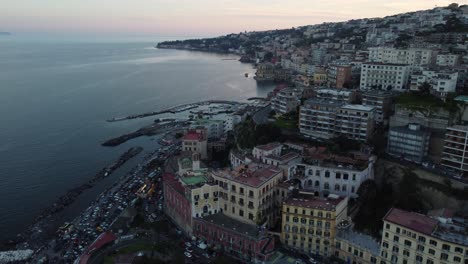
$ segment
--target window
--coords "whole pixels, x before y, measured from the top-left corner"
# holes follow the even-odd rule
[[[254,217],[252,213],[249,213],[249,219],[252,220],[254,219]]]
[[[341,173],[340,172],[336,172],[335,176],[337,180],[338,179],[341,179]]]
[[[428,252],[429,254],[434,255],[435,255],[435,250],[433,249],[429,249]]]
[[[444,253],[441,253],[441,257],[440,255],[441,260],[448,260],[448,254]]]
[[[325,177],[328,178],[330,177],[330,172],[329,171],[325,171]]]
[[[463,249],[459,247],[455,247],[455,252],[458,253],[463,253]]]
[[[430,242],[430,245],[434,246],[437,246],[437,242],[433,240],[430,240],[429,244]]]
[[[405,249],[404,251],[403,249],[403,255],[409,257],[410,256],[410,252],[409,251]]]
[[[453,260],[455,261],[453,262],[461,262],[461,258],[457,256],[454,256]]]
[[[423,260],[422,256],[418,255],[416,257],[416,261],[421,263]]]
[[[444,244],[442,245],[442,249],[446,251],[450,251],[450,245]]]
[[[244,211],[243,210],[239,210],[239,216],[243,217],[244,215]]]
[[[424,252],[424,246],[420,245],[418,245],[417,248],[418,251]]]
[[[401,231],[399,227],[396,228],[396,233],[398,233],[399,235],[400,231]]]

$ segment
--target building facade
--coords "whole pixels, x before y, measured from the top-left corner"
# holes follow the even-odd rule
[[[397,264],[410,263],[444,264],[455,263],[465,263],[468,259],[468,242],[466,234],[466,225],[456,219],[441,217],[436,218],[425,215],[393,208],[386,215],[383,220],[384,224],[382,241],[381,246],[381,256],[385,263],[393,263]]]
[[[448,170],[455,173],[459,177],[466,178],[468,175],[468,147],[468,126],[454,126],[450,127],[447,127],[443,152],[442,157],[442,164]]]
[[[295,179],[300,181],[302,188],[308,191],[316,193],[317,195],[322,194],[326,195],[330,194],[334,194],[353,198],[357,197],[357,191],[362,182],[368,179],[373,179],[374,175],[374,169],[375,157],[369,157],[369,160],[359,160],[354,158],[352,162],[345,162],[345,159],[335,160],[330,159],[321,161],[314,159],[309,159],[305,158],[303,162],[289,166],[288,173],[288,179]]]
[[[207,144],[207,140],[206,129],[200,129],[196,129],[190,130],[183,136],[182,141],[182,150],[184,151],[195,152],[201,154],[201,158],[203,159],[207,159],[208,157]]]
[[[198,119],[194,121],[193,121],[189,128],[194,129],[199,128],[203,128],[207,131],[206,132],[207,139],[219,139],[225,137],[225,121],[221,120],[205,119]]]
[[[373,135],[375,120],[375,108],[370,106],[343,104],[325,100],[309,99],[301,106],[300,110],[299,127],[302,134],[316,138],[320,138],[329,139],[341,135],[351,139],[362,141],[367,141]]]
[[[393,109],[393,101],[396,95],[392,92],[380,91],[366,91],[362,93],[362,104],[366,106],[371,106],[375,107],[376,111],[375,119],[376,123],[383,123],[388,122],[389,117]]]
[[[361,67],[361,75],[360,90],[388,90],[404,91],[408,90],[408,83],[410,71],[410,67],[406,65],[402,64],[394,64],[372,63],[363,63]]]
[[[422,162],[428,153],[430,141],[430,131],[418,124],[409,123],[408,126],[392,127],[389,130],[388,142],[387,147],[387,153],[393,156],[403,158],[410,161],[419,163]]]
[[[284,89],[283,89],[272,98],[271,103],[271,109],[275,111],[276,113],[281,114],[285,114],[297,110],[297,108],[301,103],[302,90],[301,89],[291,88],[286,88]]]
[[[351,79],[351,66],[347,65],[330,65],[327,70],[327,73],[328,85],[332,87],[340,88],[344,88],[345,86],[349,87]]]
[[[399,49],[388,47],[373,47],[369,49],[369,61],[390,64],[402,64],[414,66],[427,66],[431,65],[435,62],[437,54],[436,50],[428,49],[420,49],[416,48],[404,49]]]
[[[216,184],[220,185],[221,208],[223,213],[230,217],[242,222],[249,224],[266,225],[270,227],[274,225],[275,220],[274,199],[273,200],[275,186],[284,180],[283,174],[283,170],[275,166],[253,163],[239,166],[231,170],[228,169],[212,171],[211,174]]]
[[[437,71],[427,70],[422,71],[411,74],[410,90],[419,91],[422,85],[426,83],[430,85],[431,93],[441,98],[445,98],[448,94],[456,92],[456,90],[458,79],[458,72]]]
[[[347,218],[347,210],[348,198],[331,195],[327,198],[316,197],[311,194],[303,193],[299,192],[298,196],[294,195],[283,202],[282,207],[282,227],[280,239],[283,245],[297,250],[309,255],[332,256],[333,250],[337,226],[339,223]]]

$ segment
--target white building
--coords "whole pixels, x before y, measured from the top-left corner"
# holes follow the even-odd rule
[[[369,50],[369,62],[377,62],[389,64],[402,64],[414,66],[418,66],[431,65],[434,63],[437,53],[436,51],[429,49],[420,49],[416,48],[404,49],[398,49],[390,47],[370,47]]]
[[[408,82],[410,71],[410,66],[405,65],[401,64],[393,64],[371,63],[363,63],[361,69],[361,75],[360,90],[369,90],[374,89],[383,90],[387,90],[406,91],[408,88]]]
[[[310,137],[328,139],[341,135],[351,139],[362,141],[366,141],[372,136],[375,125],[375,107],[371,106],[344,104],[326,100],[311,99],[306,101],[300,110],[299,127],[302,134]]]
[[[460,55],[454,54],[438,54],[436,60],[436,65],[439,66],[451,67],[456,66],[459,64],[460,60]]]
[[[208,139],[219,139],[224,137],[225,135],[225,124],[223,120],[202,119],[198,119],[194,121],[193,121],[191,125],[190,124],[190,129],[200,128],[201,127],[206,129]]]
[[[442,72],[427,70],[423,70],[423,71],[415,73],[411,75],[411,82],[410,89],[417,92],[422,84],[427,83],[431,86],[431,93],[441,98],[445,98],[448,93],[455,93],[458,79],[458,72]]]
[[[353,198],[357,197],[357,191],[362,182],[368,179],[373,179],[374,175],[374,168],[375,157],[370,157],[368,161],[363,161],[352,164],[334,161],[312,161],[312,160],[297,164],[289,165],[288,174],[288,179],[298,179],[301,183],[301,187],[307,190],[319,193],[324,195],[333,194],[343,196],[347,196]]]
[[[282,144],[277,142],[273,142],[264,145],[260,145],[255,147],[252,151],[252,155],[257,159],[262,160],[264,157],[269,156],[281,156]]]
[[[271,101],[271,108],[277,113],[281,114],[285,114],[289,112],[296,111],[297,107],[301,104],[302,91],[301,89],[291,88],[285,88],[280,91]]]
[[[314,90],[315,96],[318,99],[320,99],[332,101],[339,103],[347,104],[352,103],[356,100],[357,94],[355,90],[344,89],[330,88],[319,88]]]

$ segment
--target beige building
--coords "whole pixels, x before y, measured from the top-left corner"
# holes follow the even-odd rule
[[[405,264],[417,263],[432,264],[468,263],[468,237],[466,233],[467,226],[464,220],[453,217],[453,213],[445,209],[434,211],[429,213],[430,216],[393,208],[385,215],[384,220],[383,236],[381,246],[381,256],[384,263]]]
[[[231,170],[227,169],[214,171],[211,174],[215,182],[220,188],[221,208],[223,213],[230,217],[245,223],[261,225],[266,223],[270,227],[274,225],[277,210],[275,210],[275,188],[279,183],[283,181],[283,170],[278,167],[255,163],[250,163],[246,165],[241,165]]]
[[[347,210],[348,198],[331,195],[327,198],[321,198],[309,193],[300,193],[294,194],[282,203],[282,229],[280,239],[285,246],[296,249],[305,253],[313,255],[332,256],[337,226],[339,223],[347,218]]]
[[[202,159],[206,159],[208,158],[207,147],[207,136],[206,129],[195,129],[187,132],[184,136],[182,140],[182,150],[185,151],[193,152],[198,153],[200,154]]]
[[[374,264],[381,263],[381,259],[379,255],[380,249],[380,241],[376,240],[370,236],[353,231],[350,226],[346,227],[339,228],[337,235],[335,239],[335,243],[334,247],[335,249],[334,256],[347,262],[347,263],[358,264]]]

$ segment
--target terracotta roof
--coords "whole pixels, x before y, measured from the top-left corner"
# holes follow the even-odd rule
[[[109,232],[105,232],[100,235],[86,250],[84,254],[80,257],[79,263],[82,264],[86,264],[93,253],[95,251],[99,249],[105,245],[110,243],[117,239],[117,238],[113,233]]]
[[[431,235],[438,223],[438,221],[429,217],[425,215],[413,212],[410,212],[395,208],[391,208],[384,218],[384,220],[401,226],[410,229],[427,235]]]
[[[170,173],[164,173],[163,176],[162,174],[163,182],[169,185],[177,191],[182,194],[186,193],[185,192],[185,188],[184,187],[174,174]]]
[[[273,142],[271,143],[270,143],[263,145],[256,146],[255,148],[266,151],[272,150],[274,149],[283,146],[279,143],[277,142]]]
[[[200,141],[203,140],[203,136],[202,134],[195,131],[189,131],[184,135],[183,140],[196,140]]]
[[[275,166],[253,163],[251,163],[247,165],[241,165],[237,167],[232,170],[226,170],[214,171],[213,175],[244,184],[248,185],[252,187],[257,188],[267,182],[275,176],[283,171]]]
[[[334,211],[337,205],[341,203],[345,198],[344,197],[340,197],[336,199],[327,198],[315,197],[308,195],[308,197],[306,198],[297,198],[291,197],[284,201],[284,204],[294,206],[309,208],[321,209],[323,210]]]

